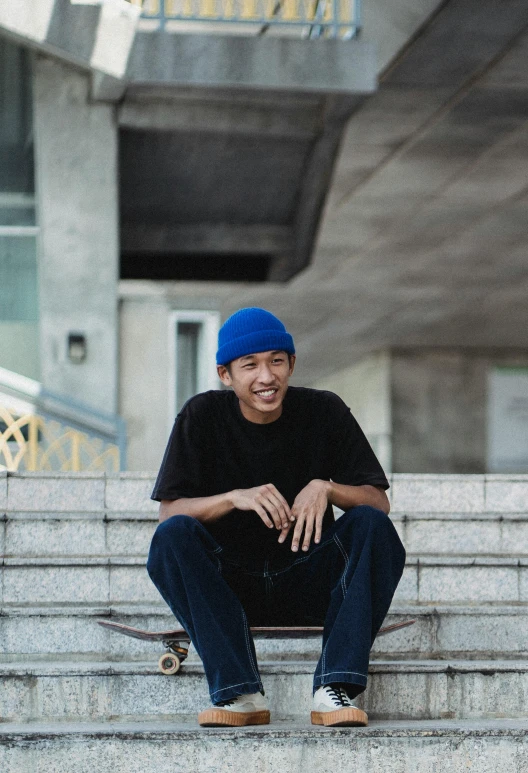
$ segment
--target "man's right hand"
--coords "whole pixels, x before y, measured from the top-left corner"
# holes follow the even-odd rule
[[[287,502],[274,485],[270,483],[248,489],[238,489],[231,492],[231,498],[234,508],[243,511],[255,511],[266,525],[270,528],[274,527],[283,532],[285,537],[295,519]]]

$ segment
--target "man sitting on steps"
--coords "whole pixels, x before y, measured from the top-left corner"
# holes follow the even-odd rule
[[[388,515],[387,478],[359,426],[342,400],[331,392],[287,386],[295,365],[295,343],[280,320],[266,310],[246,307],[231,315],[219,332],[217,366],[220,379],[230,390],[208,391],[189,400],[175,421],[152,496],[160,505],[160,523],[153,538],[147,566],[150,577],[173,612],[189,634],[204,667],[213,706],[198,715],[201,726],[269,724],[270,715],[258,669],[250,626],[324,626],[321,655],[315,671],[312,723],[327,725],[367,725],[367,715],[352,702],[366,687],[370,648],[386,615],[404,567],[405,551]],[[346,512],[334,521],[332,504]]]

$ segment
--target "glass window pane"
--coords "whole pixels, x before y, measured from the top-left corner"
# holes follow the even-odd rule
[[[0,320],[7,321],[21,321],[34,322],[38,321],[37,274],[36,255],[36,239],[32,236],[14,237],[0,236]]]
[[[35,208],[34,197],[17,194],[2,194],[0,191],[0,226],[35,226]]]
[[[0,37],[0,225],[35,225],[32,105],[30,60],[28,51]]]
[[[31,72],[28,52],[5,39],[0,38],[0,114],[3,118],[0,122],[0,167],[2,171],[0,179],[0,192],[33,193],[34,189],[33,172],[32,99],[31,94]]]
[[[177,327],[177,354],[176,393],[176,408],[178,413],[187,400],[199,392],[198,378],[199,344],[201,323],[191,322],[178,322]]]

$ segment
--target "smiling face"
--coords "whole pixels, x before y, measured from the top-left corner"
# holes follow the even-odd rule
[[[294,370],[295,356],[282,351],[269,351],[244,356],[232,361],[228,367],[219,365],[217,369],[220,378],[224,385],[232,387],[239,400],[240,408],[244,417],[250,421],[263,424],[272,422],[279,418],[282,412],[282,405],[288,386],[288,381]]]

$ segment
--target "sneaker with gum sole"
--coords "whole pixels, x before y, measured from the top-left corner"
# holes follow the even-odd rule
[[[311,713],[311,723],[315,725],[334,726],[368,726],[368,717],[366,713],[355,705],[343,685],[330,685],[321,686],[315,693],[313,700],[313,709]]]
[[[229,700],[223,701],[201,712],[198,716],[198,721],[201,726],[210,727],[224,726],[235,727],[250,725],[262,725],[270,723],[270,713],[267,699],[260,693],[241,695]]]

